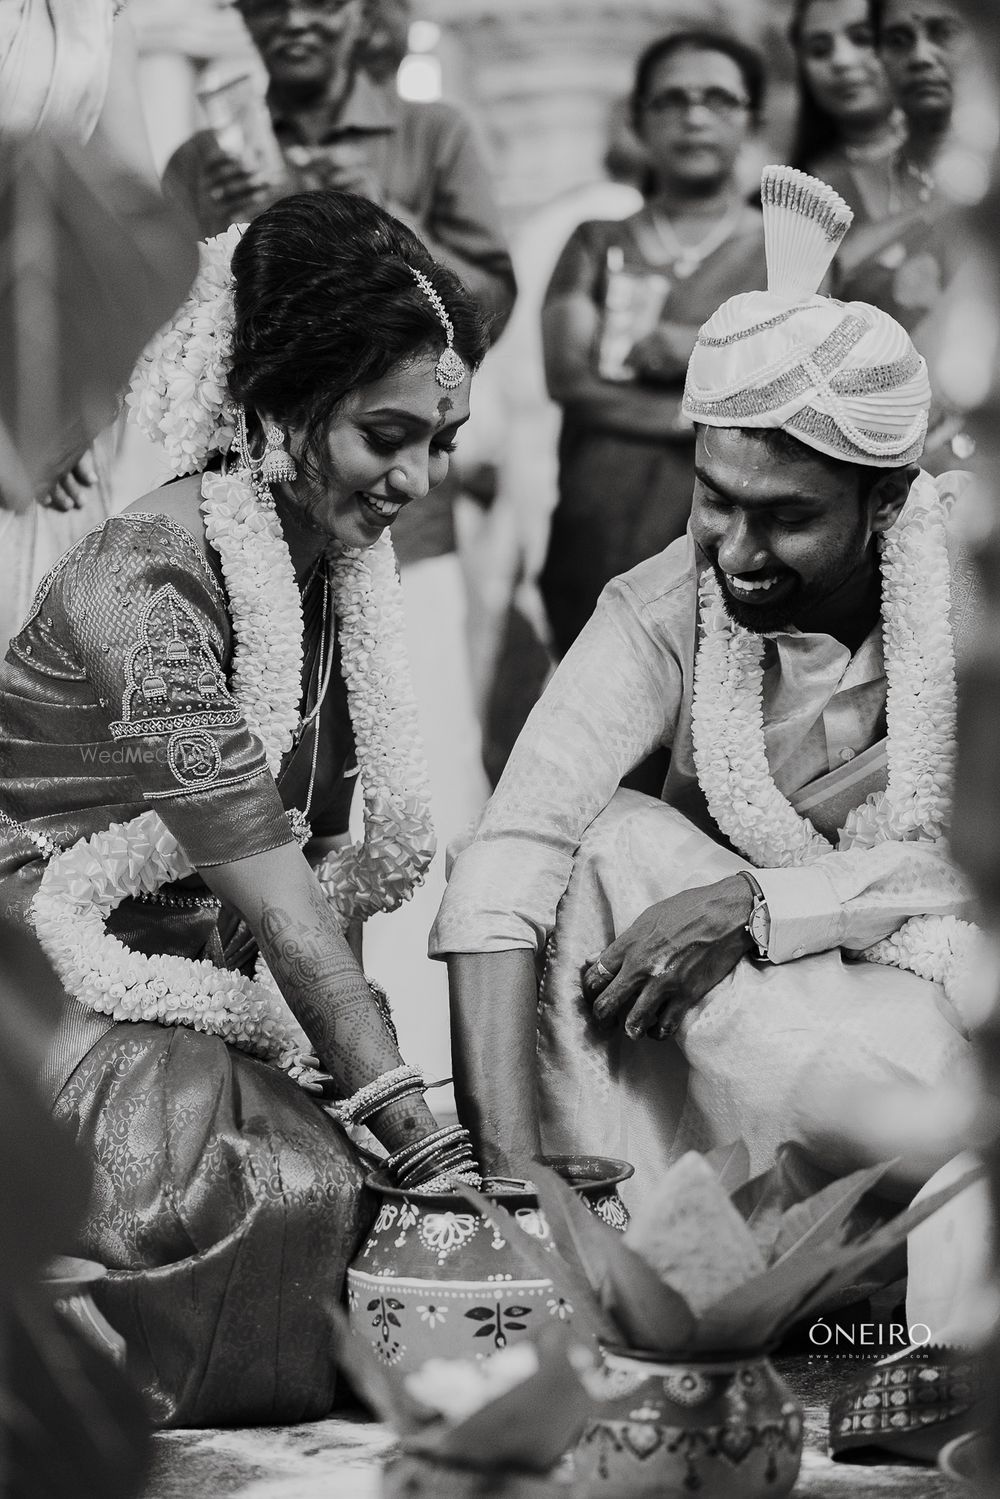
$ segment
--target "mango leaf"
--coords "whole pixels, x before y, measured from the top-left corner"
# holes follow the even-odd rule
[[[557,1295],[563,1298],[572,1309],[574,1331],[597,1342],[615,1342],[620,1336],[617,1327],[601,1306],[597,1295],[578,1266],[560,1255],[557,1243],[554,1250],[546,1250],[542,1242],[522,1228],[512,1213],[466,1184],[456,1184],[456,1190],[496,1231],[531,1274],[539,1279],[551,1279]]]
[[[884,1162],[869,1168],[864,1168],[833,1182],[804,1201],[793,1205],[782,1215],[773,1247],[774,1263],[793,1253],[809,1252],[816,1245],[835,1238],[839,1241],[848,1219],[862,1198],[876,1185],[893,1163]]]
[[[697,1327],[695,1349],[704,1352],[753,1351],[767,1347],[775,1341],[776,1329],[784,1324],[788,1307],[799,1308],[832,1276],[835,1250],[831,1248],[781,1266],[772,1266],[725,1295],[701,1313]]]
[[[731,1201],[749,1222],[754,1211],[766,1198],[769,1203],[779,1203],[782,1211],[812,1195],[836,1179],[833,1174],[818,1166],[796,1142],[787,1141],[778,1146],[774,1165],[756,1177],[751,1178],[731,1193]]]
[[[799,1320],[825,1306],[825,1297],[852,1283],[867,1270],[881,1262],[903,1243],[909,1233],[984,1174],[985,1167],[979,1164],[936,1193],[906,1209],[888,1222],[850,1244],[842,1246],[833,1252],[831,1270],[827,1283],[819,1292],[806,1299],[793,1318],[782,1322],[778,1330],[782,1333],[794,1320]]]
[[[447,1423],[428,1428],[405,1441],[405,1449],[481,1470],[547,1473],[577,1440],[594,1406],[570,1357],[570,1339],[565,1332],[550,1326],[534,1345],[538,1358],[538,1370],[522,1382],[455,1425]]]
[[[595,1216],[556,1173],[539,1165],[533,1171],[538,1197],[558,1247],[567,1259],[573,1254],[585,1278],[597,1293],[600,1304],[619,1330],[619,1340],[627,1346],[660,1352],[679,1351],[690,1347],[697,1322],[685,1298],[664,1283],[648,1265],[624,1243],[623,1236]]]
[[[750,1173],[750,1158],[748,1149],[744,1140],[740,1138],[728,1145],[718,1147],[704,1154],[705,1161],[710,1165],[724,1189],[731,1194],[748,1180]]]
[[[800,1253],[791,1253],[705,1310],[698,1323],[697,1350],[744,1350],[768,1346],[778,1340],[793,1324],[817,1310],[829,1306],[831,1299],[879,1262],[904,1241],[907,1234],[982,1173],[978,1167],[954,1183],[852,1244],[813,1244]]]

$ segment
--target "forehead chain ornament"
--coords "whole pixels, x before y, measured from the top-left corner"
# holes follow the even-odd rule
[[[411,273],[439,319],[446,337],[446,346],[435,366],[435,378],[437,383],[446,390],[457,389],[468,374],[465,363],[454,347],[454,328],[443,301],[427,276],[416,268],[407,266]]]

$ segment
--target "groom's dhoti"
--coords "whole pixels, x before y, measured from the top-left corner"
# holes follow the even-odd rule
[[[847,957],[837,949],[777,965],[744,960],[685,1016],[674,1041],[629,1040],[620,1027],[610,1033],[594,1029],[579,981],[585,958],[605,947],[651,905],[685,889],[716,882],[749,864],[713,840],[667,803],[621,790],[585,832],[547,950],[539,1009],[539,1073],[544,1147],[551,1153],[592,1152],[631,1160],[637,1173],[627,1187],[640,1194],[680,1153],[746,1139],[754,1172],[766,1168],[783,1140],[802,1142],[819,1163],[837,1172],[859,1164],[852,1133],[833,1103],[841,1086],[857,1082],[934,1086],[970,1049],[939,986],[901,970]]]

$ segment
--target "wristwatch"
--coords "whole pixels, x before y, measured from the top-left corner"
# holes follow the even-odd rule
[[[758,960],[769,961],[768,947],[770,936],[770,914],[766,898],[762,889],[755,877],[743,868],[739,872],[749,885],[753,896],[753,906],[745,928],[756,947]]]

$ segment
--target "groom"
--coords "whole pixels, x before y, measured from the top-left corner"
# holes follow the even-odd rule
[[[688,535],[607,587],[597,611],[529,720],[473,842],[458,855],[430,950],[450,963],[458,1104],[489,1169],[524,1170],[538,1150],[619,1154],[636,1163],[638,1190],[681,1150],[745,1137],[760,1168],[783,1138],[798,1138],[831,1170],[856,1163],[830,1100],[859,1077],[932,1083],[967,1050],[947,953],[957,922],[916,925],[938,981],[916,976],[917,960],[883,943],[912,917],[962,917],[969,898],[942,845],[953,729],[954,644],[969,602],[962,572],[951,587],[943,496],[918,466],[930,403],[926,367],[902,327],[876,308],[812,295],[837,244],[817,247],[813,266],[788,264],[797,213],[772,211],[768,290],[730,299],[703,328],[689,368],[685,407],[697,430],[695,487]],[[622,777],[659,745],[672,754],[660,802],[617,789]],[[816,185],[799,193],[798,224],[822,223],[830,204]]]

